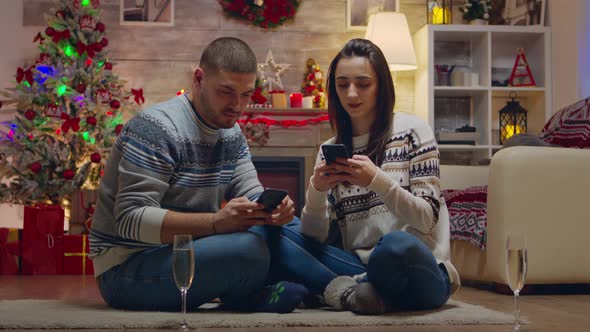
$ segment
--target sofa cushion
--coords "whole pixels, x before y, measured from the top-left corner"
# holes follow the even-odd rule
[[[541,133],[541,138],[547,143],[564,147],[573,148],[581,148],[586,149],[590,148],[590,97],[563,108],[553,115],[546,124]]]

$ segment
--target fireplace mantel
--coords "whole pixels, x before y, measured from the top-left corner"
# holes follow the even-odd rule
[[[304,166],[305,188],[307,188],[308,182],[312,174],[318,149],[321,144],[332,136],[331,130],[328,122],[324,121],[316,124],[310,123],[303,126],[296,126],[284,127],[280,125],[270,125],[269,129],[270,137],[266,145],[262,145],[255,143],[250,143],[250,150],[252,155],[256,157],[300,157],[304,158]],[[249,108],[242,114],[242,119],[249,120],[253,120],[257,118],[265,118],[278,121],[285,120],[293,120],[300,121],[328,115],[327,110],[309,109],[297,109]]]

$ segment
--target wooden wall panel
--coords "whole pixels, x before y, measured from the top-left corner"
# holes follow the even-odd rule
[[[346,31],[346,0],[302,0],[295,19],[274,30],[267,30],[256,27],[245,21],[227,17],[216,0],[175,0],[175,25],[171,27],[139,26],[120,26],[119,21],[119,0],[100,0],[103,13],[100,20],[107,25],[108,50],[111,58],[116,63],[115,72],[123,79],[128,81],[128,87],[143,87],[147,104],[162,101],[173,96],[178,89],[190,90],[191,74],[191,67],[197,65],[203,48],[212,40],[221,36],[233,36],[243,39],[252,47],[260,64],[266,59],[268,51],[272,50],[276,63],[287,63],[291,65],[282,76],[283,88],[289,93],[299,91],[304,74],[306,60],[310,57],[314,58],[326,75],[330,61],[350,38],[364,37],[364,31]],[[47,24],[43,14],[48,14],[52,4],[52,0],[24,0],[23,24],[29,28],[38,27],[40,31]],[[403,75],[404,79],[397,83],[409,86],[397,90],[412,94],[397,99],[404,104],[403,109],[412,109],[413,91],[413,76]],[[416,13],[407,15],[409,20],[418,21],[413,18],[422,16],[422,6],[409,5],[401,8]],[[420,22],[415,26],[410,22],[411,30],[415,30],[424,23]]]

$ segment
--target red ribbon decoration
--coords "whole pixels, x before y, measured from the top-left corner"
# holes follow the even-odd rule
[[[99,43],[94,43],[87,45],[80,41],[79,40],[76,44],[76,48],[77,52],[81,57],[85,51],[86,53],[87,51],[88,57],[92,58],[94,57],[96,53],[100,52],[102,49],[102,45]]]
[[[241,125],[248,123],[258,124],[259,123],[263,123],[267,125],[279,125],[286,128],[293,126],[303,126],[309,124],[316,124],[320,122],[329,121],[329,115],[320,116],[315,118],[311,118],[302,120],[281,120],[279,121],[262,117],[257,118],[252,120],[246,119],[241,119],[237,121]]]
[[[143,90],[142,88],[138,89],[137,90],[132,88],[131,91],[134,96],[134,99],[137,104],[141,104],[145,102],[145,99],[143,95]]]
[[[63,124],[62,123],[61,129],[64,134],[68,132],[70,128],[75,132],[79,131],[80,127],[79,122],[80,124],[80,118],[72,118],[66,113],[61,113],[61,119],[66,120]]]
[[[17,72],[16,79],[18,83],[22,83],[21,82],[24,78],[31,86],[33,83],[33,76],[32,69],[33,67],[32,66],[25,70],[23,68],[19,67],[18,66]]]
[[[43,44],[43,38],[40,31],[39,33],[38,31],[38,33],[35,37],[33,41],[33,43],[37,42],[38,41],[41,43],[39,44]]]
[[[71,30],[67,29],[63,31],[55,31],[53,35],[52,36],[52,40],[54,43],[58,43],[60,40],[65,39],[69,39],[71,35],[70,36],[70,31]]]

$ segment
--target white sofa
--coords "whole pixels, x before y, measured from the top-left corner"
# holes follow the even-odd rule
[[[526,236],[528,256],[527,284],[584,283],[590,283],[590,150],[549,147],[529,147],[519,146],[501,150],[494,155],[489,166],[487,208],[487,247],[485,252],[465,241],[451,241],[452,259],[463,280],[469,280],[507,284],[505,243],[507,234],[514,232],[524,232]],[[482,185],[488,170],[484,167],[456,167],[442,166],[441,171],[443,189],[458,189],[473,185]],[[446,175],[453,179],[445,179]]]

